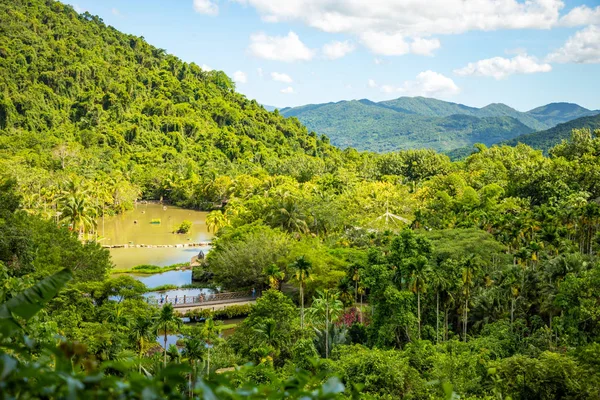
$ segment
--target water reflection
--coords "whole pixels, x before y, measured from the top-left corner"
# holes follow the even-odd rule
[[[165,285],[169,284],[179,286],[190,284],[192,283],[192,270],[175,270],[159,274],[149,275],[131,275],[136,279],[143,283],[149,288]]]

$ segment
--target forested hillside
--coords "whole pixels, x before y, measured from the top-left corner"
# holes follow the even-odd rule
[[[174,201],[192,206],[208,207],[198,197],[210,198],[200,195],[191,203],[191,193],[206,185],[205,177],[263,170],[275,173],[296,170],[304,161],[314,163],[315,172],[323,169],[330,158],[339,156],[339,152],[328,145],[328,139],[310,134],[296,119],[287,119],[267,111],[263,107],[235,92],[235,84],[221,71],[205,71],[193,64],[188,64],[147,43],[141,38],[121,33],[103,23],[101,19],[86,13],[79,15],[70,7],[57,2],[3,1],[0,5],[0,107],[0,150],[2,170],[19,177],[19,183],[37,194],[51,196],[40,191],[47,183],[65,180],[71,172],[123,192],[123,202],[130,204],[141,192],[145,198],[169,197]],[[177,187],[175,180],[184,177],[188,180],[184,187]],[[285,158],[298,158],[292,163],[281,162]],[[25,199],[29,202],[45,201],[38,199]]]
[[[452,114],[452,109],[460,106],[441,108],[437,100],[430,105],[429,99],[421,99],[428,100],[424,106],[421,101],[412,103],[405,109],[394,103],[374,103],[367,100],[349,101],[319,105],[311,105],[281,110],[283,115],[297,117],[310,129],[331,137],[332,143],[343,148],[350,147],[379,152],[386,152],[404,149],[427,148],[444,151],[477,143],[484,143],[488,145],[510,138],[535,131],[523,123],[509,116],[487,116],[479,118],[470,114]]]
[[[559,123],[583,116],[596,115],[599,111],[591,111],[574,104],[564,103],[554,103],[526,112],[520,112],[505,105],[498,103],[479,108],[423,97],[402,97],[397,99],[377,103],[367,100],[340,101],[336,103],[316,104],[282,109],[281,113],[286,116],[295,116],[310,129],[329,136],[334,144],[343,148],[347,147],[380,152],[414,148],[430,148],[439,151],[448,151],[478,143],[489,145],[511,139],[517,136],[549,128]]]
[[[582,129],[586,128],[593,131],[600,128],[600,115],[596,115],[594,116],[583,117],[568,122],[559,124],[553,128],[543,131],[523,135],[502,143],[511,146],[515,146],[519,143],[522,143],[536,149],[543,150],[545,154],[552,148],[563,141],[568,140],[571,136],[572,129]]]
[[[485,147],[458,162],[427,148],[381,154],[338,149],[291,118],[284,118],[237,93],[230,79],[221,72],[207,72],[103,24],[100,19],[51,0],[0,0],[0,157],[0,398],[289,399],[591,399],[600,399],[600,257],[600,135],[588,129],[576,130],[546,155],[526,145]],[[209,210],[205,223],[215,237],[205,259],[192,268],[205,294],[223,291],[252,294],[245,304],[232,304],[222,309],[178,307],[177,298],[150,302],[147,288],[135,274],[116,273],[98,227],[105,214],[125,213],[138,199],[163,199],[168,202]],[[409,115],[463,127],[467,132],[480,123],[530,129],[512,117],[432,116]],[[439,132],[430,125],[420,140],[435,140]],[[349,111],[363,110],[364,102],[346,102]],[[382,118],[396,110],[377,106]],[[414,103],[410,112],[426,106]],[[228,326],[221,319],[237,319]],[[168,347],[167,335],[176,342]]]

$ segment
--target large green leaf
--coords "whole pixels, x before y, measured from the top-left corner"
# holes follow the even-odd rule
[[[63,269],[57,273],[42,280],[23,292],[13,297],[6,302],[0,305],[0,334],[8,335],[22,328],[14,317],[19,317],[25,320],[29,320],[44,307],[44,305],[56,295],[72,277],[72,272],[68,269]]]

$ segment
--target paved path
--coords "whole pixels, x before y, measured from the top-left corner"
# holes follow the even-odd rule
[[[230,306],[237,305],[254,304],[257,300],[249,298],[251,299],[236,299],[231,301],[215,302],[207,302],[207,304],[195,304],[197,305],[190,304],[179,304],[174,306],[177,312],[184,313],[190,310],[199,309],[210,309],[214,311],[223,309]]]

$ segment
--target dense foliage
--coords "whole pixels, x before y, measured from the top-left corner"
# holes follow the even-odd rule
[[[375,103],[368,100],[348,101],[311,105],[282,109],[281,113],[286,116],[295,116],[310,129],[329,136],[334,144],[343,148],[348,147],[381,152],[417,148],[429,148],[441,151],[447,151],[465,147],[469,150],[474,143],[490,145],[552,127],[557,124],[584,116],[596,115],[600,111],[591,111],[574,104],[562,103],[554,103],[526,112],[520,112],[502,104],[491,104],[482,108],[476,108],[429,98],[417,97],[402,97],[397,99]],[[588,126],[574,126],[580,128]]]
[[[207,72],[167,55],[138,38],[117,32],[89,14],[79,14],[54,0],[0,2],[0,123],[0,320],[0,393],[19,398],[390,398],[429,399],[473,398],[551,399],[560,398],[597,399],[600,395],[600,302],[596,291],[600,283],[600,137],[589,130],[574,130],[570,138],[551,149],[548,156],[525,145],[477,147],[478,152],[457,163],[432,150],[410,150],[381,155],[334,148],[326,138],[311,134],[294,118],[285,119],[236,93],[230,79],[220,72]],[[174,306],[155,307],[143,295],[148,289],[132,276],[112,276],[109,254],[97,244],[99,217],[132,207],[138,198],[161,198],[178,204],[212,210],[205,221],[217,237],[202,266],[194,272],[227,291],[255,289],[263,295],[250,307],[242,305],[215,312],[188,311],[192,324],[184,324]],[[228,327],[215,319],[246,316],[230,336],[220,334]],[[153,272],[151,265],[138,271]]]

